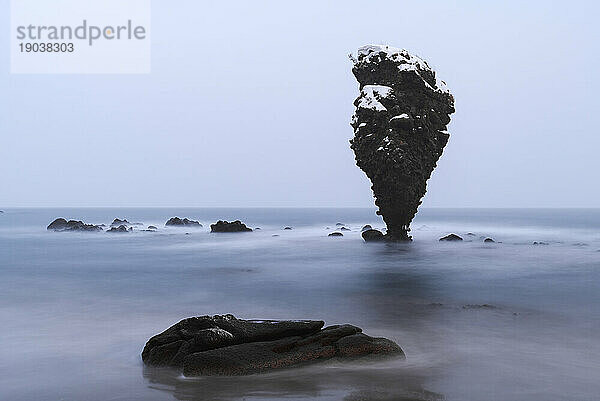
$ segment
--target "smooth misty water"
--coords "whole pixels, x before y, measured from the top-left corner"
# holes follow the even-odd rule
[[[363,224],[382,225],[371,209],[8,209],[0,218],[0,400],[250,400],[318,398],[323,400],[442,399],[462,401],[513,400],[598,400],[600,384],[600,210],[422,210],[413,224],[413,244],[364,244],[358,231]],[[183,378],[171,370],[143,368],[139,355],[146,340],[186,316],[231,313],[242,318],[324,319],[328,324],[351,323],[362,327],[367,334],[392,338],[404,348],[408,360],[363,364],[330,363],[264,375],[236,378]],[[46,232],[46,224],[60,216],[107,224],[117,217],[159,226],[159,233],[137,232],[127,234]],[[238,219],[263,230],[244,234],[208,234],[208,225],[218,219]],[[202,229],[163,229],[166,219],[175,215],[198,219],[206,226]],[[471,242],[441,244],[437,239],[452,231],[462,235]],[[338,221],[353,229],[342,238],[328,238]],[[481,236],[491,236],[502,244],[483,244]],[[545,241],[548,245],[532,245],[533,241]]]

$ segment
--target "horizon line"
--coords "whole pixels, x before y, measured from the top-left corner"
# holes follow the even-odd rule
[[[76,205],[58,206],[45,205],[41,206],[7,206],[0,206],[0,211],[12,209],[123,209],[127,208],[144,209],[171,209],[175,208],[196,209],[370,209],[377,210],[377,206],[286,206],[279,205],[275,206],[194,206],[177,205],[157,206],[135,206],[131,205],[119,206],[80,206]],[[501,209],[526,209],[537,210],[544,209],[553,210],[568,209],[589,210],[600,209],[600,206],[596,207],[590,206],[511,206],[492,207],[472,206],[426,206],[418,208],[419,210],[430,209],[462,209],[469,210],[478,209],[482,210]]]

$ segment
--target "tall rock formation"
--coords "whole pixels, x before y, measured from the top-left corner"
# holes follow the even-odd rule
[[[371,181],[376,204],[387,226],[386,240],[403,241],[411,240],[409,226],[426,191],[426,185],[449,138],[446,128],[454,111],[454,99],[443,81],[437,79],[435,73],[424,60],[403,50],[383,45],[369,45],[359,48],[357,58],[352,57],[354,74],[359,83],[360,94],[353,104],[357,107],[350,124],[354,130],[354,138],[350,141],[358,166],[364,171]]]

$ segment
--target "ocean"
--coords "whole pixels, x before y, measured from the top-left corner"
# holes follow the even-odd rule
[[[0,217],[0,399],[15,401],[48,400],[80,401],[153,400],[317,400],[588,401],[600,398],[600,209],[421,209],[412,225],[413,243],[364,243],[359,233],[363,224],[384,228],[374,209],[251,209],[152,208],[8,209]],[[349,323],[361,327],[367,335],[391,338],[404,349],[407,359],[362,363],[332,362],[248,377],[185,378],[174,370],[143,367],[140,354],[146,340],[185,317],[227,313],[246,319],[319,319],[329,324]],[[96,233],[47,232],[46,226],[58,216],[108,225],[115,217],[158,227],[158,232]],[[211,234],[209,225],[220,219],[237,220],[262,229],[251,233]],[[201,221],[203,228],[164,227],[166,220],[174,215]],[[461,242],[438,242],[439,237],[454,232],[465,239]],[[328,237],[340,222],[350,229],[341,237]],[[496,243],[482,242],[490,236]]]

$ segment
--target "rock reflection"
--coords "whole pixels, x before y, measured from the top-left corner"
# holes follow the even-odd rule
[[[366,362],[362,364],[330,362],[318,367],[313,366],[286,370],[267,374],[232,377],[209,377],[185,378],[177,371],[169,369],[145,367],[143,373],[153,389],[172,393],[175,399],[185,401],[231,401],[249,398],[266,400],[307,398],[316,399],[330,399],[354,401],[369,400],[397,400],[432,401],[445,399],[442,395],[425,390],[422,385],[424,377],[418,370],[408,366],[402,361],[373,362]]]

